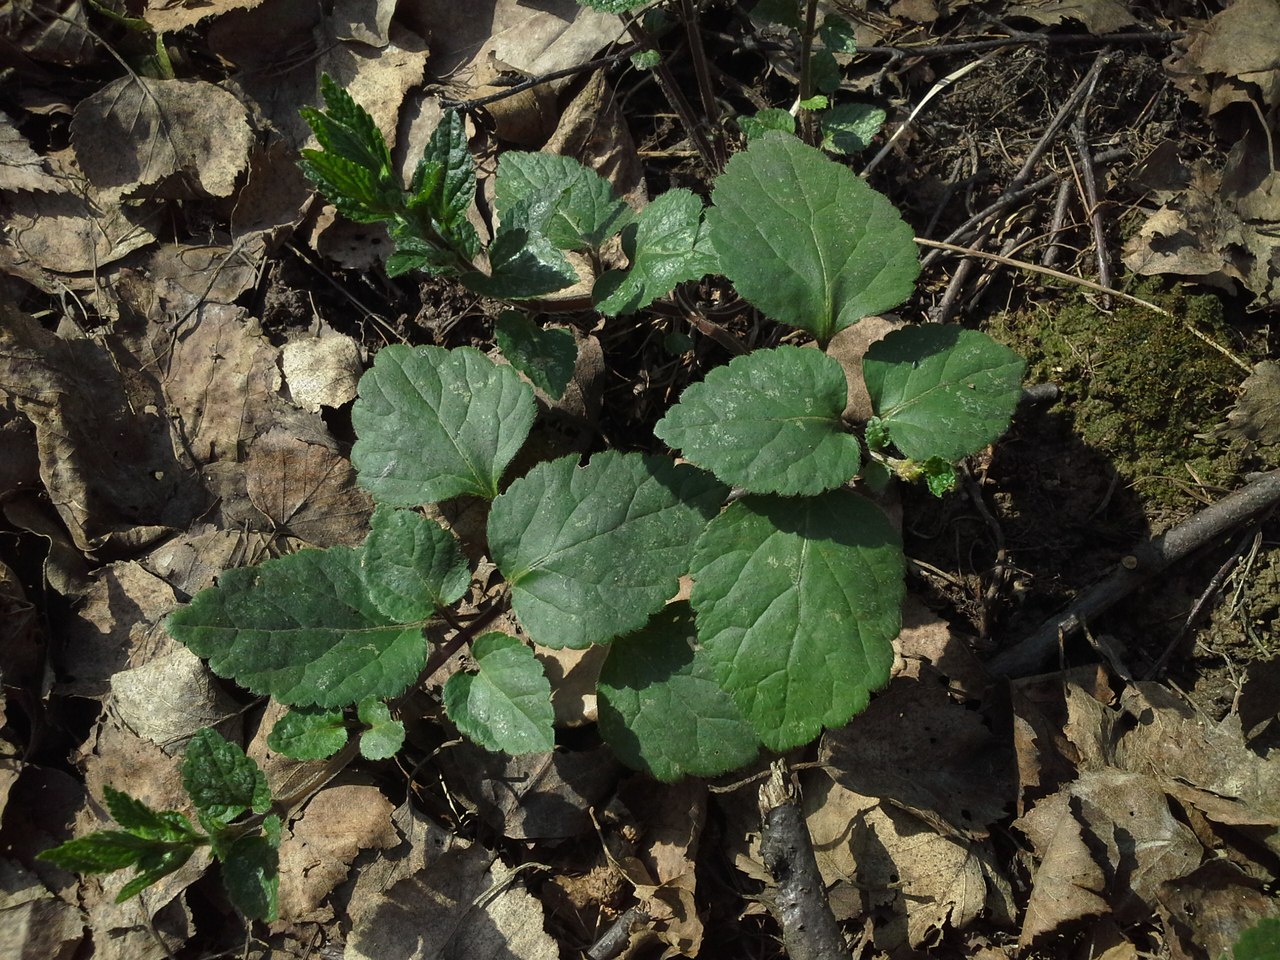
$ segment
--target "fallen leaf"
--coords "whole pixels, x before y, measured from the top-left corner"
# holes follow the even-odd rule
[[[169,653],[152,658],[140,666],[117,672],[110,677],[111,707],[126,726],[140,737],[151,741],[170,753],[182,752],[186,741],[202,728],[216,726],[239,712],[239,704],[222,689],[205,663],[184,647],[178,645]]]
[[[1068,19],[1082,23],[1091,35],[1101,36],[1129,27],[1140,26],[1140,22],[1130,14],[1126,5],[1122,0],[1039,0],[1039,2],[1018,3],[1010,5],[1006,12],[1007,16],[1026,17],[1044,25],[1057,25]]]
[[[1262,361],[1254,365],[1251,373],[1241,385],[1240,394],[1234,407],[1227,415],[1227,421],[1214,428],[1214,436],[1240,437],[1264,445],[1273,445],[1280,442],[1280,363],[1273,361]]]
[[[146,185],[148,197],[185,198],[193,194],[222,198],[231,194],[247,161],[252,135],[244,105],[232,94],[204,80],[160,80],[132,75],[113,81],[78,104],[71,125],[72,142],[78,162],[92,183],[110,197],[127,195]]]
[[[0,111],[0,191],[30,191],[54,193],[64,193],[69,187],[51,174],[45,162],[31,147],[27,140],[14,125],[9,116]]]

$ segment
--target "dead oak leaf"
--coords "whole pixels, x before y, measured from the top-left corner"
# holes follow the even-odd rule
[[[153,187],[150,196],[186,197],[192,191],[212,197],[229,196],[247,163],[252,136],[245,107],[234,95],[208,82],[196,80],[161,80],[131,76],[114,81],[77,105],[71,124],[72,143],[80,166],[97,188],[127,194],[144,185]]]

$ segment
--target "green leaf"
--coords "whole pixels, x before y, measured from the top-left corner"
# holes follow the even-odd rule
[[[401,721],[393,719],[387,704],[379,700],[365,700],[358,706],[358,719],[369,727],[361,733],[359,747],[362,756],[370,760],[383,760],[394,756],[402,747],[405,736],[405,728]]]
[[[173,842],[184,842],[201,840],[202,836],[183,815],[175,811],[156,811],[131,796],[108,785],[104,785],[103,790],[107,807],[113,819],[121,826],[136,836],[146,839]]]
[[[847,402],[847,382],[839,362],[818,350],[787,346],[748,353],[710,372],[702,382],[687,387],[679,401],[655,427],[653,432],[693,463],[713,472],[720,480],[756,493],[814,494],[840,485],[858,473],[861,451],[857,439],[843,430],[842,414]]]
[[[848,490],[836,490],[811,498],[745,497],[710,523],[698,541],[691,572],[695,582],[691,599],[697,617],[698,633],[707,656],[715,665],[718,684],[728,690],[765,745],[779,752],[810,741],[825,727],[840,726],[867,705],[870,693],[888,681],[904,592],[904,559],[898,534],[878,506]]]
[[[307,107],[300,111],[323,149],[302,151],[301,168],[316,183],[343,215],[360,222],[371,222],[389,217],[400,205],[400,186],[395,176],[385,139],[371,116],[326,74],[321,77],[321,88],[327,108],[324,112]]]
[[[212,671],[258,694],[268,694],[288,705],[333,707],[357,702],[366,697],[396,697],[413,682],[425,664],[426,646],[420,625],[402,625],[383,615],[369,596],[364,577],[364,550],[335,546],[326,550],[306,550],[265,562],[256,567],[224,571],[218,586],[207,589],[168,618],[168,632],[198,655],[207,658]]]
[[[410,347],[395,345],[384,347],[359,382],[359,396],[352,409],[352,422],[358,438],[351,454],[360,482],[378,502],[409,507],[467,494],[490,498],[496,496],[503,471],[525,440],[536,412],[532,391],[512,369],[497,365],[473,348]]]
[[[641,630],[613,640],[599,678],[599,724],[602,735],[623,762],[667,782],[687,776],[713,776],[746,765],[757,755],[761,742],[729,694],[716,684],[713,664],[697,642],[692,612],[686,602],[668,604]]]
[[[540,196],[549,200],[549,209],[541,227],[548,239],[561,250],[595,250],[633,219],[630,208],[616,196],[610,183],[573,158],[556,154],[509,151],[500,157],[496,181],[495,200],[500,216],[531,196]]]
[[[118,893],[115,899],[115,903],[123,903],[166,876],[181,868],[190,858],[195,849],[196,843],[184,843],[183,844],[158,846],[142,855],[136,865],[137,875],[128,882]]]
[[[808,330],[824,345],[835,333],[862,318],[897,305],[911,293],[919,266],[911,231],[889,201],[845,168],[795,138],[774,134],[751,142],[746,150],[734,156],[716,182],[707,219],[722,271],[734,284],[737,292],[772,318]]]
[[[446,111],[430,137],[411,181],[408,204],[411,210],[423,206],[433,219],[444,225],[451,225],[466,219],[467,212],[474,198],[476,182],[473,160],[468,150],[464,118],[456,111]]]
[[[598,309],[609,317],[636,312],[672,290],[681,282],[698,279],[718,269],[716,257],[708,242],[701,199],[688,190],[677,188],[662,194],[641,211],[636,222],[622,231],[623,248],[631,264],[630,271],[608,271],[598,279],[592,295]]]
[[[400,192],[398,184],[384,182],[376,172],[344,157],[311,150],[303,150],[300,166],[307,177],[317,184],[326,197],[342,215],[356,222],[365,223],[381,221],[393,217],[400,204]]]
[[[274,844],[269,836],[252,834],[240,838],[231,845],[223,859],[221,870],[225,889],[232,904],[250,919],[272,922],[278,917],[279,858],[278,853],[278,837]]]
[[[457,538],[433,521],[416,512],[379,505],[371,518],[371,529],[363,548],[365,557],[363,576],[370,598],[378,610],[394,621],[405,622],[428,619],[438,608],[444,608],[459,599],[470,586],[471,572]]]
[[[443,695],[446,713],[464,735],[487,749],[514,755],[548,751],[554,746],[553,719],[550,685],[532,650],[516,638],[499,632],[490,632],[473,641],[471,652],[477,667],[477,673],[454,673],[445,683]]]
[[[498,299],[517,300],[535,298],[572,285],[579,280],[577,272],[557,246],[546,235],[545,228],[554,213],[556,196],[533,194],[522,199],[506,212],[488,252],[490,271],[487,275],[478,271],[465,272],[460,279],[470,289]]]
[[[823,44],[827,49],[832,51],[852,54],[857,52],[857,44],[852,24],[842,17],[832,14],[828,14],[818,32]]]
[[[293,759],[303,761],[325,759],[339,751],[346,743],[348,734],[342,711],[312,707],[292,708],[276,722],[267,738],[267,744],[273,751]]]
[[[79,873],[105,873],[137,864],[146,854],[167,847],[164,842],[146,838],[122,831],[111,830],[97,832],[74,839],[38,854],[37,858],[66,870]]]
[[[842,79],[840,68],[831,51],[823,49],[814,53],[811,59],[811,72],[812,82],[815,88],[828,96],[832,95],[839,89]],[[828,104],[824,103],[820,109],[825,109]]]
[[[631,55],[630,62],[633,68],[637,70],[651,70],[659,65],[662,61],[661,53],[657,50],[652,48],[639,51]]]
[[[651,0],[579,0],[580,4],[599,11],[616,14],[626,12],[647,4]]]
[[[777,108],[769,108],[758,111],[754,116],[741,116],[737,118],[738,124],[744,135],[750,140],[758,139],[771,130],[790,135],[795,133],[796,120],[788,110]]]
[[[887,428],[891,441],[905,456],[921,462],[935,456],[951,462],[978,451],[999,437],[1007,428],[1020,397],[1025,363],[1017,354],[982,333],[946,325],[930,324],[898,329],[871,346],[863,359],[863,376],[881,427]]]
[[[723,501],[728,491],[710,476],[689,466],[676,466],[667,458],[609,451],[595,455],[586,467],[579,468],[574,455],[537,465],[493,503],[487,527],[491,556],[511,586],[514,610],[532,637],[544,646],[582,648],[639,627],[676,592],[678,577],[687,571],[693,541]]]
[[[887,115],[883,109],[867,104],[844,104],[833,108],[821,116],[824,149],[849,155],[860,153],[867,148],[884,123]]]
[[[188,744],[182,767],[183,784],[200,814],[221,823],[229,823],[250,809],[256,813],[265,812],[271,805],[271,794],[265,776],[254,760],[246,755],[240,746],[227,740],[210,728],[203,728],[194,735]]]
[[[1276,960],[1280,955],[1280,918],[1266,917],[1261,919],[1253,926],[1242,933],[1232,949],[1232,960]]]
[[[577,348],[572,331],[556,328],[543,329],[518,311],[506,310],[501,313],[495,323],[497,345],[512,366],[524,374],[541,390],[554,399],[560,399],[573,374],[576,364]]]
[[[932,457],[920,466],[921,472],[931,493],[936,497],[940,497],[955,488],[957,477],[955,467],[951,462],[939,457]]]

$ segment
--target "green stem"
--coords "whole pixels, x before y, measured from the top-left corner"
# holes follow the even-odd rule
[[[814,95],[813,82],[812,56],[813,42],[816,31],[817,0],[806,0],[806,19],[801,34],[801,54],[799,96],[801,102],[807,101]],[[813,112],[807,109],[802,109],[799,118],[801,139],[812,145],[816,144],[816,125]]]

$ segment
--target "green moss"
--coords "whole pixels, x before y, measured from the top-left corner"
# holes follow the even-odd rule
[[[1046,311],[1029,308],[993,318],[989,332],[1028,358],[1028,382],[1054,381],[1062,386],[1065,406],[1075,418],[1075,427],[1084,441],[1102,451],[1150,503],[1185,509],[1193,475],[1210,486],[1233,487],[1245,465],[1244,444],[1215,439],[1208,434],[1232,406],[1243,371],[1188,328],[1188,323],[1228,349],[1234,345],[1218,298],[1210,295],[1154,294],[1141,294],[1172,313],[1172,318],[1123,301],[1109,314],[1076,296],[1067,307]]]

